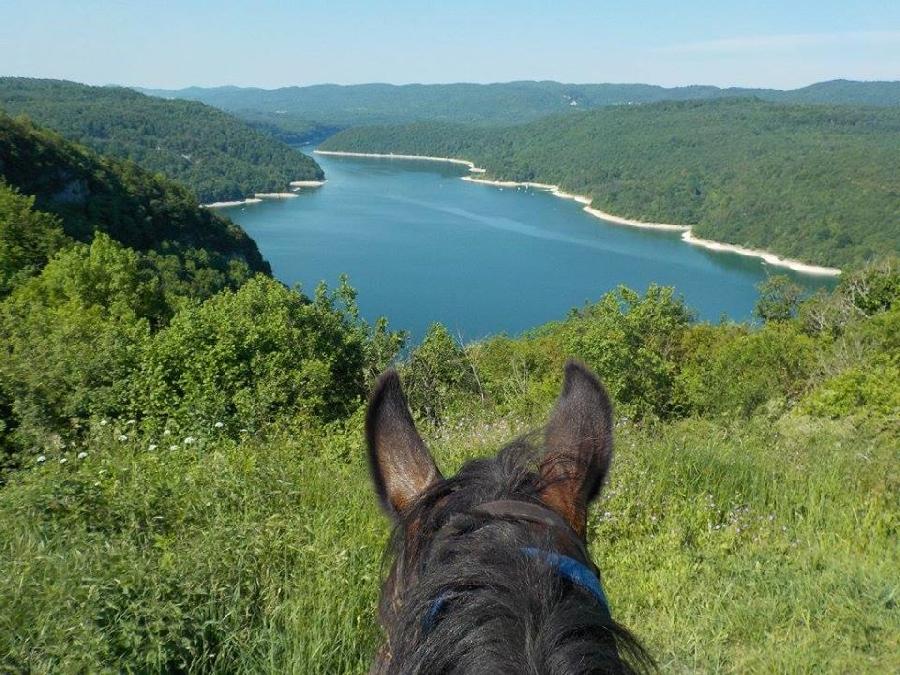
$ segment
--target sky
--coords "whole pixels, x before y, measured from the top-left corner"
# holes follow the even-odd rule
[[[668,86],[699,84],[792,88],[830,79],[900,80],[900,0],[634,0],[621,2],[569,0],[534,2],[527,0],[354,0],[292,1],[182,0],[176,1],[0,0],[0,74],[68,79],[86,83],[169,88],[224,85],[273,87],[310,84],[485,82],[550,79],[567,82],[640,82]]]

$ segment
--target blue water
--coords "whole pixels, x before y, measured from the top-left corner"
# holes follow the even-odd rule
[[[643,291],[651,283],[674,286],[701,318],[717,322],[723,315],[738,320],[750,318],[757,295],[755,286],[769,274],[789,274],[809,290],[835,284],[831,279],[792,274],[745,256],[713,252],[682,243],[678,233],[651,231],[605,223],[583,212],[579,204],[538,191],[480,185],[458,180],[467,171],[454,165],[422,161],[316,156],[329,180],[322,188],[302,191],[299,197],[228,209],[224,212],[247,230],[271,264],[276,277],[290,285],[298,283],[309,293],[321,279],[333,286],[344,272],[359,292],[359,305],[365,318],[388,316],[392,326],[409,330],[414,340],[422,336],[431,322],[439,321],[466,340],[497,333],[516,334],[547,321],[563,318],[569,309],[594,300],[620,283]]]

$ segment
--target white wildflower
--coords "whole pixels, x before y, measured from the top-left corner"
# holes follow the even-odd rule
[[[224,427],[224,423],[220,421],[217,421],[214,425],[215,428],[220,429]]]
[[[193,444],[196,440],[196,438],[192,436],[187,436],[183,441],[184,444],[187,445]]]
[[[148,446],[148,450],[151,452],[157,450],[158,446],[155,444],[151,444]]]
[[[118,436],[118,440],[121,442],[124,442],[128,440],[128,439],[127,435],[122,434]]]
[[[128,425],[133,425],[137,422],[136,421],[135,419],[130,419],[126,421],[127,426]]]
[[[36,461],[39,463],[42,463],[46,461],[46,457],[45,455],[42,455],[38,456]]]
[[[100,422],[101,427],[102,426],[106,426],[108,424],[108,420],[104,419],[103,418]]]
[[[60,465],[61,464],[65,464],[67,462],[67,458],[64,457],[59,460]]]
[[[167,429],[165,429],[163,433],[163,435],[169,435],[171,434],[171,430]]]
[[[88,455],[88,453],[84,451],[82,451],[78,453],[77,458],[80,459],[85,459]]]
[[[178,448],[180,447],[176,444],[172,444],[169,449],[173,451],[180,449]]]

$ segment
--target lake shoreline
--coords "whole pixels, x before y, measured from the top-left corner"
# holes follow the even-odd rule
[[[662,223],[650,223],[611,214],[591,207],[592,200],[587,196],[566,192],[557,185],[527,181],[511,181],[488,179],[468,175],[461,177],[464,181],[499,187],[522,187],[546,191],[558,197],[575,201],[583,206],[585,212],[605,222],[625,226],[666,231],[678,231],[682,233],[681,240],[688,244],[717,252],[726,252],[744,256],[760,258],[767,264],[786,268],[799,273],[814,276],[837,276],[841,274],[841,269],[810,264],[795,259],[785,258],[766,250],[749,248],[737,245],[700,238],[693,235],[692,226]],[[313,152],[324,155],[365,158],[433,161],[464,165],[472,174],[484,174],[486,170],[476,166],[472,161],[455,158],[388,153],[363,153],[344,151],[317,150]]]
[[[221,201],[203,204],[198,205],[201,208],[229,208],[233,207],[260,203],[266,199],[288,199],[298,197],[296,193],[305,188],[318,188],[325,184],[326,180],[298,180],[289,182],[289,187],[293,190],[289,192],[284,191],[280,192],[256,193],[252,196],[241,200]]]

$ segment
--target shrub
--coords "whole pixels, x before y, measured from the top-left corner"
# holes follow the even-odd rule
[[[222,422],[233,432],[241,428],[258,429],[284,416],[301,415],[327,421],[343,416],[359,405],[364,394],[365,334],[337,304],[340,298],[321,287],[313,300],[266,277],[258,276],[236,291],[224,291],[201,305],[180,311],[169,325],[156,335],[144,353],[134,395],[137,410],[154,427],[171,420],[182,426]]]
[[[477,374],[464,349],[450,334],[442,324],[434,323],[423,340],[411,353],[403,371],[405,386],[411,408],[419,416],[432,423],[439,424],[453,398],[463,394],[472,394],[479,390]]]
[[[4,347],[4,357],[0,363],[0,374],[13,401],[11,408],[21,424],[19,431],[31,441],[48,441],[52,437],[75,429],[88,417],[120,414],[127,406],[129,379],[137,365],[140,349],[151,331],[147,317],[157,313],[163,303],[154,280],[146,276],[140,266],[138,254],[123,248],[104,235],[98,235],[91,245],[77,245],[57,255],[38,276],[18,287],[0,309],[0,338]]]
[[[754,314],[764,322],[785,321],[795,317],[798,311],[803,292],[802,288],[783,275],[774,275],[757,285],[760,296],[754,308]]]
[[[595,370],[610,390],[615,400],[628,413],[640,418],[651,416],[666,417],[677,411],[677,404],[673,397],[673,387],[678,366],[678,352],[682,337],[691,320],[691,314],[672,288],[651,285],[643,296],[623,286],[607,294],[598,302],[575,313],[558,329],[566,354],[580,358]]]
[[[18,282],[39,272],[53,254],[70,242],[63,232],[59,219],[55,216],[34,210],[34,198],[21,195],[15,190],[9,187],[0,178],[0,298],[8,294]]]
[[[748,416],[769,400],[775,398],[796,397],[805,387],[814,365],[814,340],[803,334],[793,322],[769,323],[761,330],[751,331],[744,327],[729,328],[702,326],[693,330],[693,348],[688,350],[678,380],[678,398],[685,407],[685,411],[701,415],[736,414]]]

